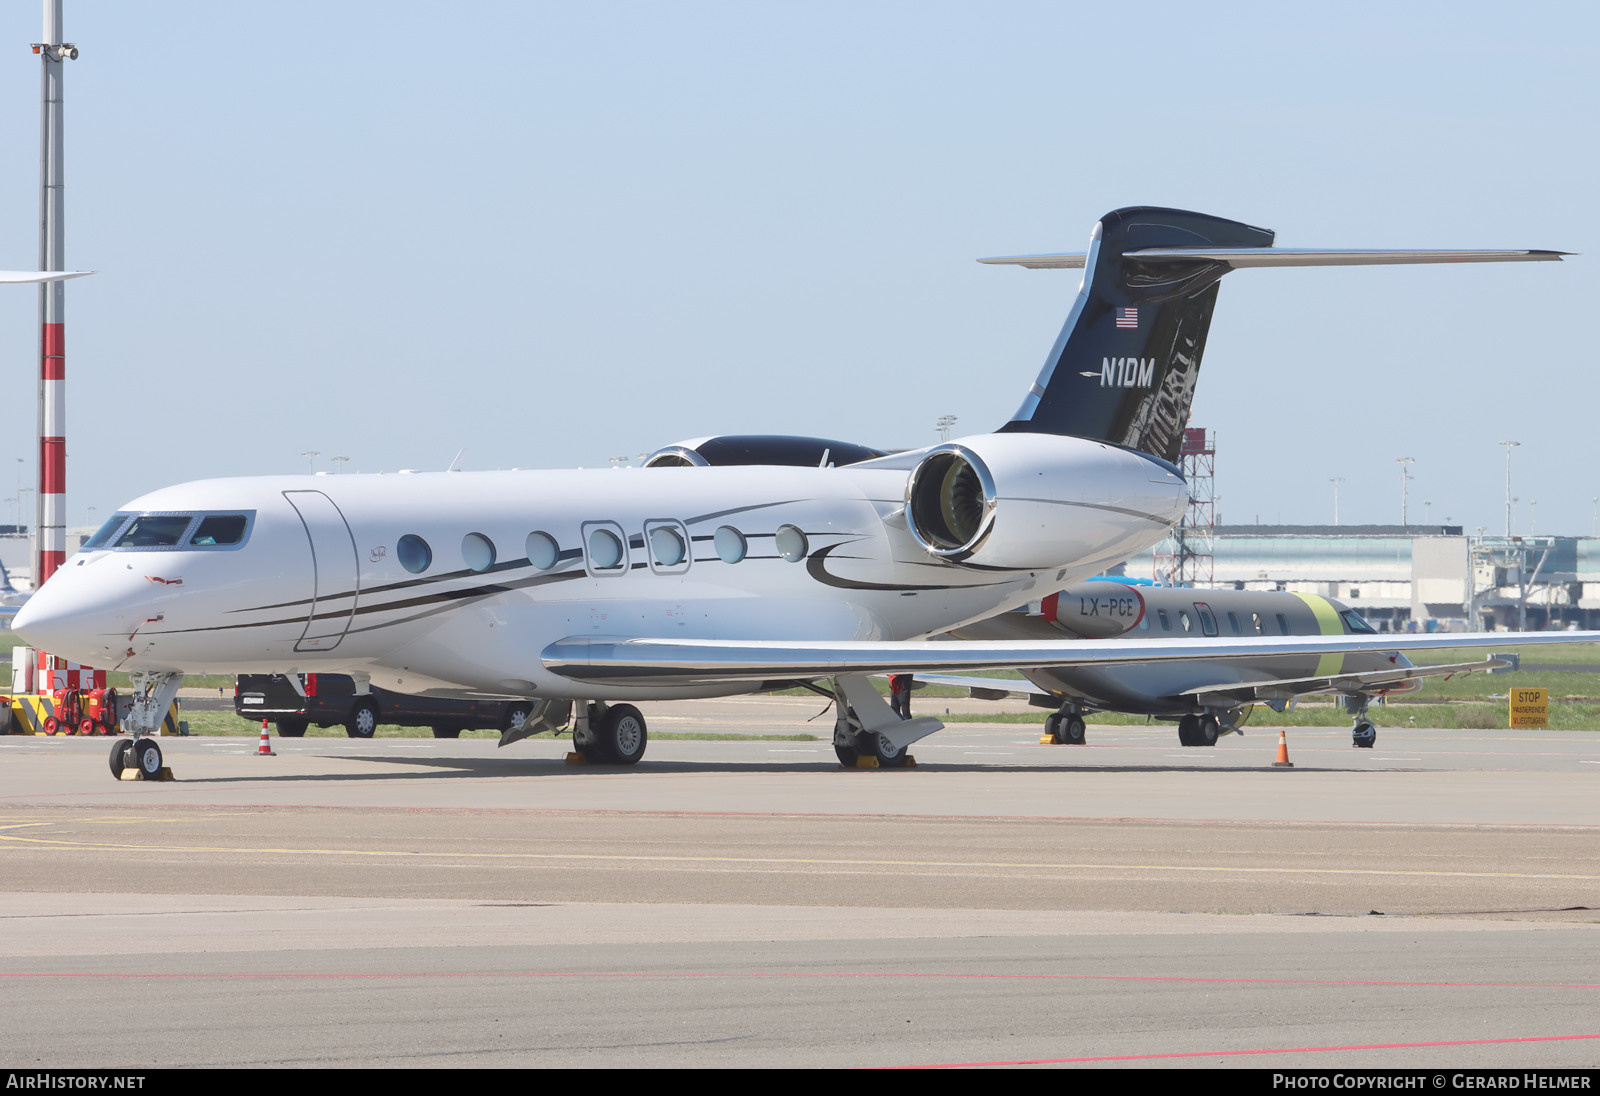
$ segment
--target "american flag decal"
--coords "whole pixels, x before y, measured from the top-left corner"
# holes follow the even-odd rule
[[[1116,307],[1115,314],[1115,327],[1119,329],[1138,329],[1138,310],[1137,306]]]

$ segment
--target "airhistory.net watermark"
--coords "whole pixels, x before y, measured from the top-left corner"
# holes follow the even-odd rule
[[[144,1088],[145,1074],[119,1074],[84,1072],[32,1071],[12,1071],[6,1073],[5,1090],[138,1090]]]

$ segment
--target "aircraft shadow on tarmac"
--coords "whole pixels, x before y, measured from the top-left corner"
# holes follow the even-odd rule
[[[180,779],[189,784],[279,782],[399,781],[404,780],[519,778],[570,778],[680,774],[780,774],[811,775],[834,772],[842,777],[913,778],[919,773],[952,773],[992,775],[1054,773],[1064,775],[1192,773],[1259,773],[1275,771],[1266,765],[1054,765],[967,764],[947,762],[919,763],[913,767],[897,769],[849,770],[835,762],[647,761],[636,766],[568,765],[561,759],[541,758],[515,759],[489,758],[344,757],[340,758],[380,767],[403,766],[405,771],[271,774]],[[1321,765],[1296,767],[1296,772],[1368,774],[1416,773],[1433,771],[1419,768],[1362,768]],[[173,758],[181,774],[182,760]]]

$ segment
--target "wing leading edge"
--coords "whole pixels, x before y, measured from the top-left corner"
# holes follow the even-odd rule
[[[1493,671],[1513,664],[1506,659],[1491,657],[1478,661],[1440,665],[1417,665],[1362,672],[1294,678],[1266,678],[1223,682],[1186,689],[1175,695],[1196,697],[1214,694],[1249,694],[1254,700],[1273,693],[1309,694],[1339,692],[1382,691],[1387,687],[1429,677]],[[977,699],[995,700],[1058,695],[1029,681],[939,674],[921,674],[916,679],[927,684],[967,689]]]
[[[1494,633],[1406,636],[1311,636],[1219,638],[1203,645],[1186,640],[1079,639],[1040,643],[1002,641],[812,642],[605,637],[570,637],[547,646],[541,656],[546,669],[576,681],[647,685],[698,685],[776,679],[815,679],[846,674],[956,672],[1189,660],[1213,660],[1254,656],[1482,649],[1600,641],[1600,632]]]
[[[69,280],[93,274],[94,271],[7,271],[0,271],[0,284],[27,284],[44,283]]]
[[[1381,690],[1386,687],[1434,676],[1451,676],[1475,672],[1485,672],[1513,665],[1509,660],[1492,657],[1479,661],[1441,665],[1424,665],[1303,678],[1248,681],[1201,686],[1187,690],[1187,695],[1283,689],[1298,693],[1355,692],[1366,690]]]

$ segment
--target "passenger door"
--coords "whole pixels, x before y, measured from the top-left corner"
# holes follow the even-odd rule
[[[295,647],[296,651],[322,651],[334,649],[345,635],[356,608],[359,595],[358,563],[353,535],[342,513],[329,497],[319,490],[284,491],[285,497],[299,514],[308,536],[313,558],[314,578],[313,594],[305,631]]]

